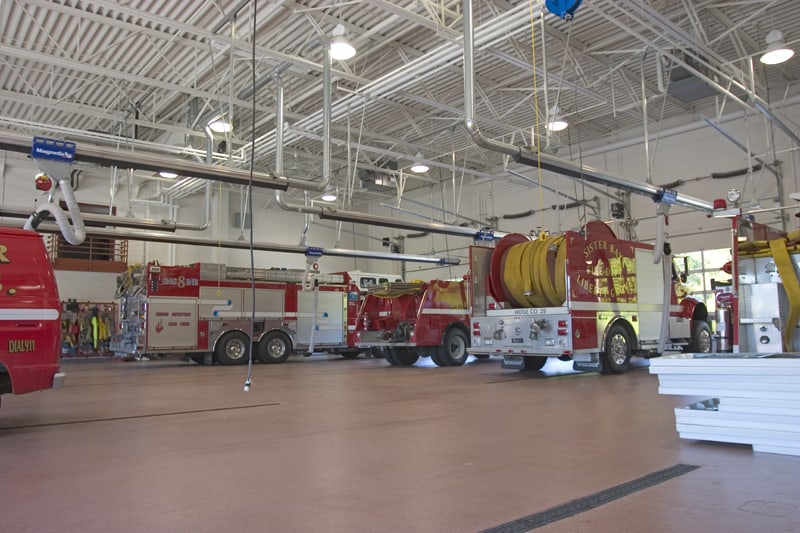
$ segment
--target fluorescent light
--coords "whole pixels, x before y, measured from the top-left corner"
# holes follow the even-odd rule
[[[171,172],[167,171],[160,171],[158,176],[169,179],[173,179],[178,177],[178,174],[176,173]]]
[[[231,131],[232,127],[231,123],[223,119],[218,118],[213,120],[208,123],[208,127],[215,133],[227,133]]]
[[[764,64],[771,65],[782,63],[788,60],[794,55],[794,51],[785,45],[782,34],[779,30],[772,30],[766,35],[767,48],[765,53],[760,58],[760,62]]]
[[[350,59],[356,55],[356,48],[345,38],[345,29],[342,24],[338,24],[332,32],[332,37],[330,41],[330,58],[337,60],[346,60]]]

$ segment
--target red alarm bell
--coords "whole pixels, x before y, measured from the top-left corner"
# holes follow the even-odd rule
[[[45,174],[41,173],[36,175],[35,182],[35,186],[37,190],[44,191],[49,191],[53,185],[52,180]]]

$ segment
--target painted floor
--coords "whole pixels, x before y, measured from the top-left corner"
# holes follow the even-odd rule
[[[644,361],[623,376],[571,373],[569,364],[551,360],[543,371],[529,375],[501,369],[499,361],[472,361],[463,367],[440,368],[422,363],[410,368],[393,368],[381,359],[344,360],[333,356],[296,357],[281,365],[254,364],[251,391],[243,392],[247,366],[202,366],[173,359],[133,362],[112,360],[64,361],[67,381],[63,389],[3,398],[0,414],[0,531],[16,532],[432,532],[527,531],[535,524],[544,532],[800,532],[800,457],[753,452],[749,446],[681,440],[676,433],[673,409],[704,398],[658,395],[658,377],[649,374]],[[699,467],[604,500],[594,496],[677,465]]]

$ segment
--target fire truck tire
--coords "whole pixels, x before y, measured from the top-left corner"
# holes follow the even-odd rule
[[[432,361],[438,366],[441,367],[448,366],[442,358],[441,353],[445,350],[441,347],[432,347],[429,353]]]
[[[382,352],[385,360],[392,366],[399,366],[400,363],[395,359],[395,349],[387,347],[381,347]]]
[[[460,366],[464,364],[468,357],[468,347],[469,345],[466,334],[462,331],[454,328],[449,330],[445,336],[443,344],[439,349],[439,357],[446,366]]]
[[[341,350],[337,352],[339,355],[346,359],[353,359],[358,358],[362,351],[355,349],[351,350]]]
[[[286,361],[292,351],[291,341],[284,333],[277,331],[273,331],[266,334],[260,341],[258,345],[258,357],[260,362],[271,364],[282,363]]]
[[[710,353],[712,349],[712,333],[710,327],[706,321],[696,320],[693,325],[691,339],[690,343],[687,348],[688,353]]]
[[[630,335],[626,327],[620,323],[616,323],[611,326],[607,335],[605,346],[605,350],[602,355],[602,374],[620,374],[625,372],[629,366],[632,353]]]
[[[415,349],[403,347],[401,348],[390,348],[389,351],[390,357],[394,360],[396,365],[401,366],[411,366],[415,364],[419,358],[419,356]]]
[[[543,356],[529,356],[521,358],[523,359],[521,371],[526,372],[535,372],[540,370],[544,367],[546,363],[548,358]]]
[[[378,346],[374,347],[370,347],[369,352],[371,356],[372,357],[376,359],[385,359],[386,355],[386,353],[384,347]]]
[[[247,335],[238,331],[230,331],[222,336],[217,343],[214,352],[215,358],[218,363],[222,365],[230,365],[243,364],[248,361],[251,342]]]

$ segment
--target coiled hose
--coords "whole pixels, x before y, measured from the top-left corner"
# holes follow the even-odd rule
[[[566,241],[564,235],[543,237],[511,246],[506,252],[502,276],[504,286],[513,303],[519,307],[549,307],[562,305],[566,299]]]

